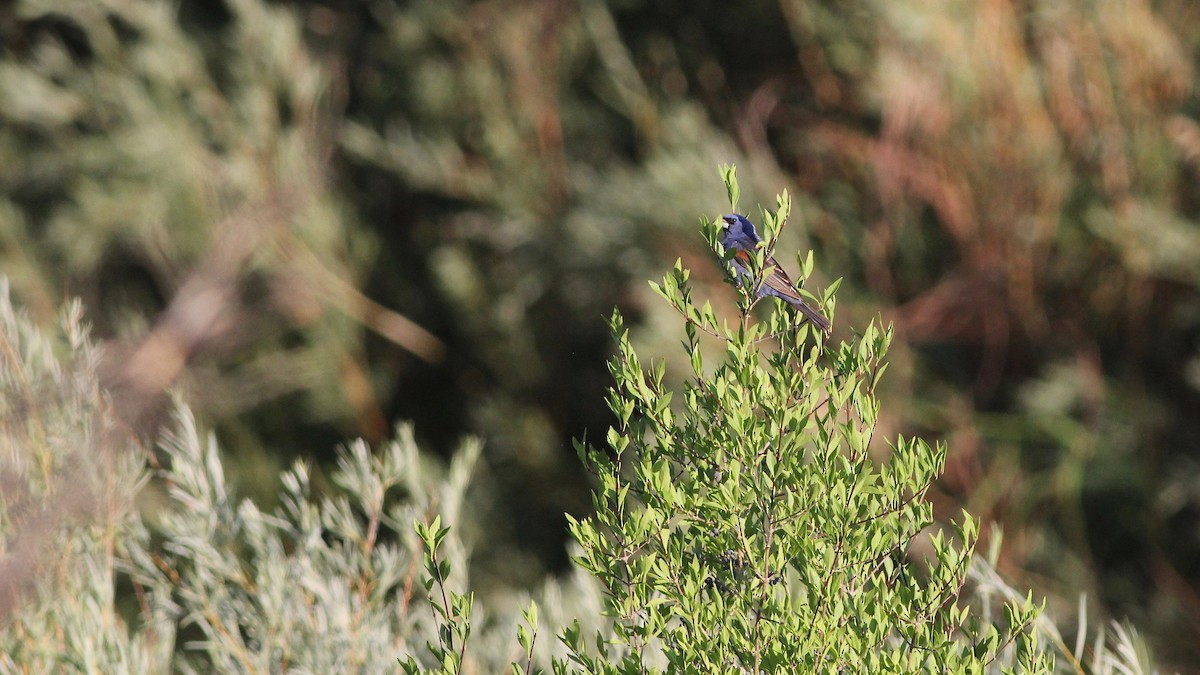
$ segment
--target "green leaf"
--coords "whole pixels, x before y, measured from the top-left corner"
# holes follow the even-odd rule
[[[740,197],[740,188],[737,181],[736,174],[736,166],[731,164],[720,165],[720,171],[722,178],[727,190],[727,194],[732,212],[738,212],[737,208]]]

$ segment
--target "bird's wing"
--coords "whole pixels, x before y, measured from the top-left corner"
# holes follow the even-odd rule
[[[772,257],[768,257],[764,264],[773,270],[763,281],[764,291],[791,301],[802,301],[801,297],[787,274]],[[738,249],[734,251],[733,261],[736,267],[740,267],[743,273],[748,274],[751,268],[752,254],[744,249]]]
[[[762,287],[758,292],[759,297],[765,294],[780,298],[792,305],[826,334],[830,333],[831,325],[828,319],[805,301],[787,274],[771,256],[765,262],[767,267],[773,268],[763,281]],[[740,264],[749,269],[750,254],[743,250],[736,250],[734,257],[734,265]]]
[[[767,258],[766,265],[774,269],[763,281],[764,286],[776,292],[785,299],[803,302],[802,298],[788,275],[778,264],[773,258]]]

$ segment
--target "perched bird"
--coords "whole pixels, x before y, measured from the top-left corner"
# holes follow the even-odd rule
[[[745,216],[738,214],[727,214],[723,218],[721,242],[725,249],[733,252],[732,264],[740,282],[751,280],[749,259],[761,239],[754,226]],[[831,325],[828,319],[805,302],[793,283],[784,271],[772,257],[768,257],[764,263],[772,269],[757,290],[756,296],[760,298],[766,295],[777,297],[792,305],[825,334],[829,334]]]

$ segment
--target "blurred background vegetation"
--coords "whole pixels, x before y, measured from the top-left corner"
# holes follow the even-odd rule
[[[1195,71],[1200,51],[1200,6],[1186,0],[1054,2],[884,0],[736,3],[621,0],[431,0],[301,1],[21,0],[0,7],[0,262],[16,300],[48,324],[64,297],[79,296],[105,345],[107,386],[135,429],[152,437],[173,387],[218,431],[240,490],[270,501],[279,469],[298,456],[328,461],[336,444],[356,436],[378,443],[399,420],[413,420],[422,446],[450,453],[466,434],[483,438],[485,475],[475,489],[474,578],[496,594],[566,569],[564,512],[586,513],[589,487],[569,440],[607,429],[607,314],[620,306],[645,353],[669,354],[681,337],[672,313],[645,285],[681,256],[718,309],[734,312],[734,300],[698,233],[699,216],[725,210],[717,163],[738,164],[745,211],[786,186],[798,203],[779,252],[816,250],[816,288],[844,276],[834,333],[844,336],[879,313],[897,325],[879,435],[914,434],[950,442],[950,464],[935,503],[946,518],[962,507],[1005,528],[1001,572],[1051,599],[1051,611],[1068,622],[1081,592],[1095,618],[1130,617],[1172,668],[1200,664],[1200,110]]]

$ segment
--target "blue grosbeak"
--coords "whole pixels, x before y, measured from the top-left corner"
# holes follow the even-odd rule
[[[737,274],[739,282],[751,281],[750,262],[752,253],[761,241],[753,225],[746,217],[739,214],[727,214],[723,218],[721,242],[725,249],[734,253],[731,262]],[[768,256],[764,264],[771,269],[756,292],[756,297],[760,298],[769,295],[783,300],[794,307],[824,333],[829,334],[831,326],[829,320],[804,301],[793,283],[773,257]]]

